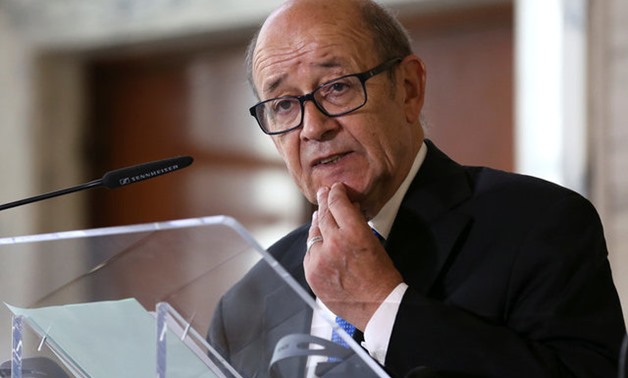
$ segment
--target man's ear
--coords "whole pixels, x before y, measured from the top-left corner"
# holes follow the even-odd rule
[[[401,67],[400,74],[402,75],[404,92],[404,105],[406,120],[408,123],[412,123],[418,120],[424,103],[425,92],[426,74],[425,66],[422,60],[417,56],[413,54],[408,56],[400,63]]]

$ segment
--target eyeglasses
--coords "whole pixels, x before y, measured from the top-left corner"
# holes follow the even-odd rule
[[[258,103],[249,109],[250,113],[257,121],[264,133],[271,135],[275,135],[289,132],[298,128],[302,125],[304,117],[304,103],[311,100],[320,112],[329,117],[336,117],[348,114],[364,106],[367,101],[366,81],[376,75],[386,71],[403,60],[400,58],[395,58],[377,66],[371,70],[361,73],[346,75],[323,84],[310,93],[299,96],[283,96],[263,101]]]

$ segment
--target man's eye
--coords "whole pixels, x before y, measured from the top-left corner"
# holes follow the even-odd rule
[[[286,99],[282,99],[280,100],[274,101],[272,104],[272,108],[273,112],[278,113],[283,113],[288,112],[293,109],[294,105],[294,101],[292,100]]]
[[[348,82],[342,81],[337,81],[328,85],[326,89],[325,94],[327,96],[336,96],[345,92],[351,87]]]
[[[338,81],[333,83],[329,85],[328,90],[329,94],[338,94],[343,92],[349,89],[350,87],[349,83],[345,82]]]
[[[337,80],[326,85],[320,88],[318,94],[319,98],[322,98],[328,101],[335,102],[344,99],[348,94],[353,92],[354,83],[350,80]]]

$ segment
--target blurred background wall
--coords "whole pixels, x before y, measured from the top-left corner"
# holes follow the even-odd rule
[[[187,170],[113,191],[99,189],[0,212],[0,237],[224,214],[235,217],[265,246],[308,218],[311,209],[292,184],[268,137],[262,134],[246,110],[255,102],[244,76],[243,55],[249,37],[279,0],[54,0],[0,0],[0,203],[97,179],[108,170],[177,155],[192,155],[196,162]],[[427,99],[425,109],[427,136],[462,164],[490,166],[540,176],[578,191],[593,201],[603,218],[616,282],[625,304],[628,296],[628,219],[628,163],[628,128],[623,120],[628,119],[628,2],[621,0],[385,0],[412,33],[415,51],[426,61],[428,74]],[[27,277],[46,267],[46,261],[36,260],[18,274]]]

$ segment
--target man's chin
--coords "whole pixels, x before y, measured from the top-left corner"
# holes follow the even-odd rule
[[[346,184],[344,184],[346,189],[346,192],[348,197],[352,203],[359,203],[363,201],[365,197],[362,191],[357,190]]]
[[[347,196],[352,203],[362,206],[362,202],[365,201],[366,197],[363,190],[359,190],[343,182],[342,181],[342,185],[344,186]],[[314,191],[306,192],[302,191],[309,202],[317,206],[317,191],[322,187],[326,187],[330,188],[334,183],[324,184],[317,187]]]

